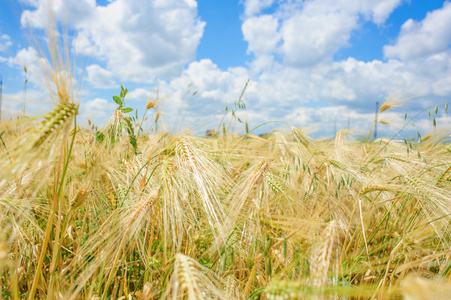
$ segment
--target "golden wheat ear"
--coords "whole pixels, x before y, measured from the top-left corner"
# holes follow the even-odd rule
[[[174,269],[168,284],[161,299],[187,299],[191,300],[198,299],[225,299],[225,293],[218,277],[210,270],[202,266],[194,259],[188,256],[178,253],[175,257],[173,265]]]
[[[322,233],[320,237],[320,243],[318,249],[313,253],[312,260],[311,269],[312,285],[320,287],[323,286],[328,285],[328,277],[334,258],[336,255],[338,243],[339,226],[337,221],[333,220],[333,221],[329,223]]]

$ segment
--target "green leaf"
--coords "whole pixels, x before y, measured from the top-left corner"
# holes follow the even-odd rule
[[[128,88],[124,88],[121,84],[121,91],[120,96],[122,99],[125,98],[126,95],[128,91]]]
[[[269,278],[272,276],[272,268],[271,259],[269,256],[266,260],[266,277]]]
[[[127,108],[129,107],[121,109],[122,112],[125,113],[131,112],[134,110],[131,108]]]
[[[123,104],[122,99],[121,98],[117,96],[113,96],[113,100],[118,104],[122,106]]]
[[[285,260],[287,257],[287,241],[285,237],[284,236],[283,243],[283,253]]]
[[[96,132],[95,136],[96,140],[96,142],[100,143],[104,141],[105,137],[105,135],[104,134],[100,132]]]
[[[129,141],[130,143],[133,147],[135,151],[135,155],[137,152],[137,139],[134,133],[133,125],[132,124],[130,120],[130,118],[124,118],[124,120],[126,124],[126,130],[129,136]]]
[[[271,241],[268,237],[266,245],[264,249],[263,255],[265,258],[268,257],[270,246],[271,248]]]

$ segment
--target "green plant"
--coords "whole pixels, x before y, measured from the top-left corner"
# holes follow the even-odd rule
[[[229,130],[234,120],[236,120],[240,123],[245,123],[245,128],[246,134],[249,133],[248,123],[247,122],[243,122],[236,114],[237,111],[243,110],[247,109],[243,97],[249,83],[250,79],[248,79],[245,84],[238,99],[239,100],[234,100],[232,105],[229,108],[229,104],[226,104],[225,109],[225,113],[220,122],[218,128],[215,132],[219,132],[222,124],[222,129],[224,137]],[[231,118],[227,126],[226,125],[224,120],[229,113],[230,111],[231,115]]]
[[[109,137],[108,140],[112,149],[123,134],[124,130],[128,136],[130,145],[133,147],[135,155],[139,154],[138,149],[137,138],[135,134],[133,122],[133,117],[126,115],[134,110],[132,109],[134,108],[126,107],[126,103],[125,98],[128,92],[128,88],[124,88],[121,84],[121,90],[119,96],[113,96],[113,99],[118,105],[114,113],[114,120],[110,127],[107,129]],[[101,131],[96,133],[96,140],[99,142],[103,142],[105,139],[105,134]]]

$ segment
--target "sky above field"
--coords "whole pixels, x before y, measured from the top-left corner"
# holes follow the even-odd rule
[[[430,106],[440,105],[436,121],[439,127],[451,128],[451,120],[444,111],[444,102],[451,100],[451,2],[434,0],[202,0],[118,0],[114,1],[74,0],[1,0],[0,5],[0,74],[3,80],[3,114],[13,114],[23,108],[23,98],[27,98],[26,111],[38,112],[49,99],[43,80],[38,51],[33,48],[36,44],[45,45],[44,31],[52,14],[69,32],[69,46],[77,68],[74,72],[80,103],[80,122],[85,125],[88,119],[101,126],[111,117],[116,106],[111,96],[119,94],[121,84],[128,88],[127,103],[142,115],[146,102],[157,97],[162,100],[162,123],[169,131],[188,127],[199,131],[217,126],[224,113],[225,106],[232,107],[249,78],[249,83],[243,97],[247,108],[237,115],[252,128],[264,122],[276,120],[303,127],[314,135],[329,135],[340,129],[350,128],[359,133],[367,132],[373,119],[376,101],[380,104],[389,97],[411,99],[396,111],[387,111],[380,117],[391,123],[378,126],[380,134],[391,134],[404,123],[404,112],[412,116]],[[414,120],[416,128],[424,133],[432,129],[432,122],[425,113]],[[27,90],[24,94],[25,65],[27,69]],[[261,128],[259,132],[271,129],[273,125]]]

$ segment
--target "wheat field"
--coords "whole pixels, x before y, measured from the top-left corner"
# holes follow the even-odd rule
[[[27,299],[446,299],[451,293],[450,227],[451,201],[451,147],[448,135],[434,132],[420,138],[400,140],[385,138],[357,142],[345,131],[338,131],[334,139],[318,140],[309,138],[300,128],[290,127],[291,133],[273,132],[270,136],[241,135],[225,131],[207,138],[187,132],[143,134],[140,123],[127,116],[125,108],[120,106],[111,119],[103,128],[82,128],[75,122],[79,107],[67,69],[55,53],[46,73],[54,103],[54,109],[36,119],[1,122],[0,215],[0,283],[2,298]],[[146,109],[156,109],[156,102],[148,102]],[[379,112],[390,109],[390,100]],[[127,93],[123,88],[120,99]]]

